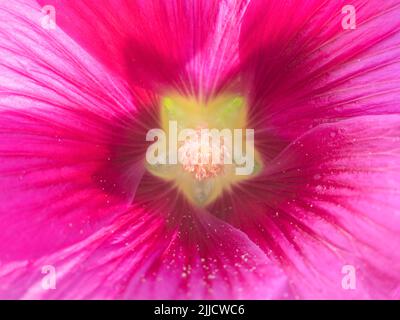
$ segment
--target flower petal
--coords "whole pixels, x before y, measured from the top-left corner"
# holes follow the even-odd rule
[[[197,94],[206,98],[214,98],[222,93],[234,93],[239,96],[243,95],[241,84],[239,46],[240,31],[244,15],[251,0],[223,0],[214,2],[218,3],[218,13],[215,18],[215,22],[211,27],[212,36],[206,38],[202,48],[193,58],[188,61],[185,70],[190,76],[190,86],[193,88],[191,93]]]
[[[211,212],[219,212],[219,216],[243,231],[258,245],[285,268],[295,291],[300,298],[363,298],[398,299],[400,280],[399,276],[400,264],[399,248],[400,244],[400,177],[399,173],[400,147],[400,115],[386,116],[365,116],[330,124],[320,125],[294,142],[266,167],[264,175],[242,185],[229,196],[230,206],[223,202]],[[356,269],[356,289],[348,290],[342,286],[347,264]],[[218,210],[224,207],[231,209],[225,212]],[[234,198],[236,194],[240,194],[239,199]]]
[[[321,0],[301,1],[254,1],[250,4],[243,22],[240,48],[244,75],[250,91],[250,102],[253,107],[251,116],[254,127],[267,132],[266,136],[276,136],[283,140],[291,140],[318,124],[361,115],[382,114],[390,114],[399,112],[398,101],[400,96],[398,74],[400,70],[400,22],[398,18],[400,11],[400,1],[396,0],[384,1],[374,0],[370,1],[356,0],[351,2],[356,11],[356,28],[352,30],[343,30],[342,21],[346,16],[341,9],[350,3],[346,1],[325,1]]]
[[[115,0],[102,1],[100,6],[96,0],[87,1],[73,0],[68,1],[56,0],[38,0],[41,5],[53,5],[57,12],[57,24],[74,39],[109,68],[125,77],[136,86],[147,88],[171,86],[181,90],[185,88],[190,89],[190,83],[184,71],[185,63],[190,59],[200,50],[211,33],[218,13],[218,3],[214,1],[185,1],[135,0],[131,1]]]
[[[141,146],[132,141],[132,127],[140,131],[136,124],[136,109],[130,98],[130,93],[125,84],[108,74],[104,68],[95,61],[59,30],[46,30],[40,27],[41,12],[25,2],[1,2],[0,12],[0,186],[2,190],[0,197],[0,259],[2,263],[18,259],[31,259],[49,253],[83,239],[122,212],[126,211],[126,204],[131,201],[144,170]]]
[[[175,228],[167,225],[161,213],[150,213],[146,210],[137,208],[129,210],[110,224],[79,243],[32,262],[21,261],[1,266],[0,271],[0,294],[3,298],[48,299],[140,299],[151,298],[161,299],[196,298],[200,299],[251,298],[272,298],[281,297],[287,289],[286,278],[280,269],[272,265],[261,250],[257,247],[242,233],[204,212],[198,216],[188,217],[181,223],[186,225],[182,228]],[[45,290],[42,286],[44,276],[41,272],[42,267],[51,265],[56,270],[56,289]],[[191,226],[190,233],[186,227]]]

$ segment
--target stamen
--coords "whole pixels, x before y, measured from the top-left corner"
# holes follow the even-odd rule
[[[216,177],[224,173],[224,158],[228,156],[228,151],[222,138],[219,145],[220,147],[219,153],[220,157],[218,163],[213,163],[212,158],[213,149],[208,138],[205,142],[201,137],[201,129],[196,129],[197,139],[188,139],[179,147],[179,155],[182,163],[182,167],[184,171],[192,173],[195,178],[200,181],[210,178]]]

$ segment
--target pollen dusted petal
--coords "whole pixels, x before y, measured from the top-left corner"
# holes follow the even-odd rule
[[[399,299],[400,239],[400,115],[358,117],[334,124],[322,125],[312,130],[294,142],[266,167],[262,175],[236,188],[231,202],[225,201],[221,207],[232,206],[230,212],[220,212],[220,217],[242,230],[258,245],[278,261],[286,271],[296,295],[301,298],[346,299]],[[346,290],[342,289],[342,267],[351,264],[356,270],[356,290]],[[218,212],[217,207],[210,211]]]
[[[204,212],[199,213],[199,217],[188,217],[182,222],[182,228],[168,228],[161,212],[152,214],[133,208],[126,213],[81,242],[30,263],[22,261],[0,266],[0,297],[34,299],[189,299],[252,299],[264,299],[279,298],[288,295],[286,277],[282,271],[271,263],[260,249],[253,244],[244,234]],[[42,290],[41,283],[43,276],[40,272],[42,265],[53,265],[57,272],[56,290]]]

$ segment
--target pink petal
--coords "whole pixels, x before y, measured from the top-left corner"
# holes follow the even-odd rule
[[[386,116],[367,116],[319,126],[295,141],[269,164],[262,176],[240,187],[233,193],[231,205],[232,209],[225,213],[223,218],[245,232],[260,247],[283,266],[298,297],[332,299],[341,298],[360,298],[399,299],[400,279],[399,275],[400,265],[400,167],[400,115]],[[346,264],[356,268],[356,288],[352,290],[342,289],[342,269]],[[234,194],[241,194],[236,200]],[[228,206],[222,202],[221,206]]]
[[[201,299],[250,298],[272,298],[281,297],[287,289],[284,275],[280,269],[272,265],[261,250],[256,246],[242,233],[204,212],[198,212],[199,216],[188,216],[185,223],[191,224],[190,234],[186,228],[172,228],[166,224],[159,212],[151,214],[139,209],[132,209],[108,226],[101,229],[86,239],[60,251],[31,262],[20,261],[4,265],[0,268],[0,294],[3,298],[48,299],[111,299],[115,298],[134,299],[154,298],[159,299],[197,298]],[[41,268],[47,265],[55,266],[56,274],[56,290],[43,290]]]
[[[239,53],[239,42],[241,25],[250,0],[226,1],[217,1],[209,0],[210,3],[214,2],[218,4],[218,12],[216,15],[214,24],[210,25],[212,35],[206,38],[202,47],[193,58],[187,62],[185,70],[190,76],[190,86],[195,92],[208,98],[212,98],[222,92],[234,92],[240,95],[244,95],[241,89],[241,63]]]
[[[255,1],[250,4],[243,22],[240,48],[245,82],[249,84],[253,126],[283,140],[295,138],[318,124],[361,115],[397,113],[400,94],[398,76],[400,69],[399,59],[400,29],[400,1],[396,0],[385,1],[373,0],[369,1],[357,0],[352,2],[315,0],[307,1]],[[356,30],[343,30],[341,21],[346,15],[342,13],[342,7],[349,4],[356,8]]]
[[[144,170],[141,146],[134,142],[136,129],[131,136],[135,121],[128,126],[127,119],[136,119],[136,109],[131,100],[129,91],[124,83],[107,74],[106,70],[84,52],[62,32],[45,30],[40,25],[41,12],[21,2],[2,2],[0,8],[0,184],[2,191],[0,195],[0,255],[2,263],[18,259],[32,259],[47,254],[83,239],[126,210],[126,205],[131,201]]]
[[[166,86],[181,90],[190,90],[190,80],[184,70],[185,65],[202,47],[212,32],[218,12],[218,3],[214,1],[186,1],[136,0],[131,1],[115,0],[102,1],[101,5],[95,0],[88,1],[72,0],[68,1],[54,0],[39,0],[40,5],[53,5],[57,11],[57,24],[81,45],[111,69],[126,77],[135,86],[160,90]]]

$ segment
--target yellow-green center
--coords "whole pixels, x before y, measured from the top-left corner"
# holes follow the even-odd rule
[[[254,141],[249,140],[254,137],[254,130],[247,128],[247,106],[244,97],[228,94],[222,94],[211,100],[203,101],[199,99],[177,95],[165,96],[161,101],[160,111],[161,129],[165,134],[157,139],[148,151],[156,157],[167,159],[166,163],[147,162],[147,168],[150,173],[160,178],[174,183],[176,187],[192,204],[202,207],[206,206],[215,200],[224,192],[229,191],[232,185],[251,178],[259,172],[262,166],[261,159],[254,147]],[[251,165],[250,170],[242,166],[249,165],[248,159]]]

